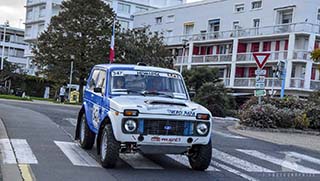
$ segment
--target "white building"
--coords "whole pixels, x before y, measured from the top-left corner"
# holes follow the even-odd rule
[[[50,22],[52,16],[58,15],[58,14],[61,9],[61,4],[63,0],[27,0],[26,7],[25,36],[25,41],[30,43],[29,49],[26,53],[26,57],[28,57],[28,60],[31,61],[33,56],[31,52],[31,44],[35,42],[39,36],[47,27]],[[122,27],[126,29],[133,27],[133,14],[139,12],[147,11],[148,10],[157,8],[170,6],[185,3],[186,0],[103,0],[112,7],[117,14],[117,17]],[[34,66],[32,65],[30,70],[33,70]],[[34,73],[33,71],[29,73]]]
[[[0,25],[0,58],[1,60],[2,56],[8,60],[10,62],[15,64],[21,68],[21,70],[25,71],[28,67],[28,65],[27,58],[24,57],[24,53],[28,46],[26,42],[24,42],[24,31],[25,30],[16,28],[4,26],[5,25]],[[3,48],[4,46],[4,52],[3,50],[2,52]],[[5,38],[4,36],[5,33]]]
[[[255,88],[255,73],[256,65],[252,55],[253,52],[263,52],[270,53],[271,55],[265,68],[267,72],[266,85],[266,89],[271,89],[272,81],[273,77],[272,68],[279,60],[287,60],[287,75],[285,81],[286,94],[305,96],[309,92],[316,89],[320,89],[320,78],[319,65],[314,63],[310,58],[310,52],[320,45],[320,0],[257,0],[206,0],[199,2],[154,10],[146,12],[136,13],[134,21],[134,28],[150,25],[152,31],[163,32],[169,48],[176,57],[175,65],[179,68],[181,64],[188,69],[199,66],[210,66],[219,68],[221,77],[223,79],[226,86],[231,88],[237,92],[252,93]],[[275,79],[275,89],[280,91],[281,81]],[[183,48],[183,42],[187,42],[187,46],[184,57],[182,56]]]

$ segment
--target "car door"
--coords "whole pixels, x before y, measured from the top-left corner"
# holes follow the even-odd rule
[[[106,100],[106,84],[107,74],[105,70],[100,70],[98,79],[97,80],[96,88],[100,88],[101,90],[102,91],[98,93],[94,93],[93,100],[93,104],[92,115],[93,125],[95,129],[98,129],[100,123],[104,117],[103,118],[104,106],[103,106]]]
[[[84,93],[84,100],[87,106],[86,107],[86,116],[88,123],[88,124],[91,129],[92,130],[96,130],[95,128],[93,118],[94,120],[93,113],[94,115],[94,110],[97,106],[95,104],[96,100],[98,96],[97,93],[94,92],[94,88],[96,88],[98,82],[100,71],[99,69],[93,69],[88,82],[86,89]]]

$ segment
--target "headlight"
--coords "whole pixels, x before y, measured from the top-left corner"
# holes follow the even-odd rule
[[[208,130],[208,126],[207,125],[203,123],[199,123],[196,127],[197,133],[202,136],[206,134],[207,134]]]
[[[136,122],[133,120],[126,120],[124,124],[124,127],[127,132],[131,132],[130,133],[135,131],[137,127]]]
[[[203,114],[199,113],[196,115],[196,119],[205,120],[209,120],[210,116],[209,114]]]
[[[138,110],[124,110],[124,116],[138,116],[139,112]]]

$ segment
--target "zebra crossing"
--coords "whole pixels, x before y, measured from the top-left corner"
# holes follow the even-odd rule
[[[207,172],[221,172],[225,171],[239,176],[247,180],[256,180],[249,174],[288,172],[310,174],[320,174],[320,158],[316,158],[312,156],[303,154],[298,152],[288,151],[279,151],[274,154],[267,154],[257,150],[235,149],[227,152],[219,150],[218,148],[212,148],[212,160],[211,165],[207,170]],[[0,139],[0,150],[2,158],[2,164],[39,164],[35,154],[32,150],[26,139]],[[78,146],[78,144],[73,142],[53,141],[53,144],[56,145],[69,161],[75,166],[101,168],[101,167],[97,160],[87,152]],[[134,169],[144,169],[161,170],[166,169],[165,166],[161,165],[139,153],[134,154],[120,154],[120,159]],[[186,156],[167,154],[166,157],[184,166],[190,168],[188,160]],[[262,162],[268,162],[267,166],[265,165],[258,165],[256,161],[254,163],[244,158],[252,158],[249,160],[260,160]],[[299,162],[293,162],[289,158],[295,158]],[[276,166],[271,168],[270,169],[270,164]],[[274,169],[276,168],[282,168],[280,169]]]

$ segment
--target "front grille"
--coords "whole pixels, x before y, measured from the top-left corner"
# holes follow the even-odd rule
[[[139,125],[141,125],[140,121],[141,122],[143,121],[143,129],[144,130],[140,129],[143,134],[148,135],[171,135],[184,136],[188,136],[193,135],[193,122],[191,121],[168,120],[162,120],[144,119],[146,120],[139,120]]]

